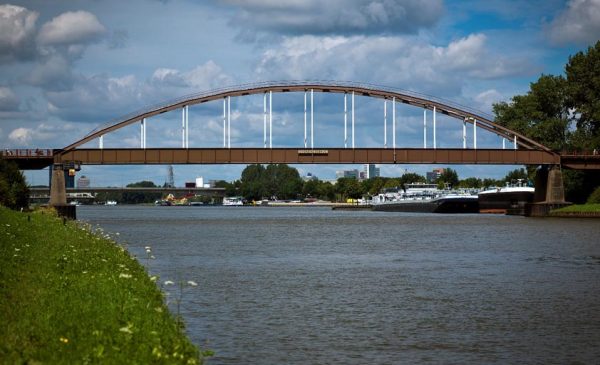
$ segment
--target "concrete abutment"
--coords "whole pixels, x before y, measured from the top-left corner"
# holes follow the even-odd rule
[[[66,186],[64,172],[64,165],[57,163],[52,165],[52,172],[49,205],[56,209],[59,216],[71,219],[76,219],[76,206],[67,204]]]
[[[562,172],[560,165],[547,166],[543,164],[537,172],[535,183],[535,193],[533,203],[527,204],[525,208],[525,216],[538,217],[548,216],[551,210],[560,208],[572,204],[565,201],[564,188]]]

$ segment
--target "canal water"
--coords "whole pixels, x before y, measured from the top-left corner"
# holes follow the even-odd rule
[[[600,222],[593,219],[541,219],[492,215],[450,215],[333,211],[327,208],[79,206],[78,217],[113,233],[119,232],[118,238],[161,281],[196,281],[197,287],[164,286],[174,312],[177,299],[192,341],[217,353],[207,364],[340,364],[461,363],[597,364],[600,360]],[[144,247],[151,246],[155,259],[148,259]]]

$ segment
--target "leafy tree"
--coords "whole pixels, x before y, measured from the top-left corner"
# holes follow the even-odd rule
[[[600,150],[600,40],[593,46],[588,48],[586,52],[579,52],[569,58],[569,61],[565,68],[566,74],[566,93],[567,97],[565,106],[570,109],[574,109],[573,119],[576,124],[577,128],[574,134],[573,147],[591,150],[595,148]]]
[[[25,178],[15,163],[0,159],[0,204],[12,209],[28,208],[29,198],[29,190]]]
[[[400,187],[404,185],[404,182],[399,178],[390,178],[385,181],[383,188],[391,188]]]
[[[370,178],[371,182],[369,189],[366,191],[371,195],[377,195],[383,188],[387,179],[380,177],[376,177],[372,179],[371,180]]]
[[[272,196],[276,196],[280,199],[288,199],[295,198],[302,190],[303,182],[298,172],[295,168],[292,168],[285,164],[276,164],[272,165],[268,165],[265,171],[263,180],[268,192]]]
[[[240,182],[240,191],[245,198],[250,200],[259,200],[265,197],[276,197],[280,199],[286,199],[295,198],[298,194],[302,192],[303,183],[297,170],[285,164],[269,164],[266,168],[261,165],[256,164],[247,166],[243,171]]]
[[[459,182],[459,180],[458,175],[456,171],[450,168],[446,168],[443,173],[439,176],[436,182],[438,184],[438,188],[443,188],[447,185],[452,188],[458,186]]]
[[[519,169],[516,169],[508,172],[507,174],[503,180],[505,183],[515,183],[519,180],[523,180],[524,183],[527,183],[528,179],[529,179],[527,171],[523,168]]]
[[[161,193],[141,192],[124,192],[121,197],[119,202],[127,204],[133,204],[152,203],[157,200],[161,198]],[[145,180],[126,185],[126,187],[131,188],[150,188],[157,187],[154,182]]]
[[[315,179],[313,180],[309,180],[304,183],[302,190],[302,194],[306,197],[318,197],[320,194],[320,189],[321,181]]]
[[[327,200],[332,201],[335,199],[335,187],[329,182],[322,182],[321,180],[319,187],[319,198]]]
[[[569,112],[566,102],[566,80],[561,76],[543,75],[535,82],[530,84],[530,91],[525,95],[518,95],[511,98],[511,103],[502,102],[492,105],[496,117],[495,122],[530,138],[554,150],[561,150],[566,147],[569,134]]]
[[[502,181],[497,180],[490,178],[484,178],[482,181],[482,187],[487,188],[495,186],[499,186],[503,185]]]
[[[406,184],[417,183],[426,183],[427,181],[425,177],[421,175],[414,173],[406,173],[401,176],[400,180],[402,187]]]
[[[518,95],[512,98],[511,103],[494,104],[494,112],[498,123],[527,136],[555,150],[573,149],[589,151],[600,148],[600,40],[595,45],[570,57],[565,69],[565,76],[542,75],[537,81],[531,84],[530,91],[525,95]],[[598,185],[600,180],[600,173],[596,171],[579,171],[563,170],[563,177],[566,200],[576,203],[582,203]],[[528,167],[529,179],[532,180],[535,167]]]
[[[263,184],[262,178],[265,170],[263,166],[258,164],[254,164],[252,165],[248,165],[242,172],[240,182],[241,180],[241,193],[246,199],[253,200],[258,200],[262,199],[265,194],[266,190]]]
[[[150,188],[157,187],[154,183],[155,182],[145,180],[143,181],[127,184],[126,187],[146,187]]]
[[[463,188],[479,188],[483,187],[483,183],[481,179],[474,177],[471,177],[464,179],[459,182],[458,187]]]
[[[352,178],[338,178],[336,185],[336,192],[341,195],[343,200],[350,198],[356,199],[362,197],[363,193],[362,187],[360,183],[356,179]]]
[[[239,183],[240,185],[239,180],[234,181],[236,182],[230,183],[224,180],[220,180],[215,183],[215,187],[218,188],[224,188],[225,190],[225,196],[229,197],[238,195]]]

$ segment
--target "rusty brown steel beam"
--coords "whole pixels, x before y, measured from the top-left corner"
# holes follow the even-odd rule
[[[561,163],[563,167],[571,169],[580,170],[600,170],[600,155],[565,155],[567,154],[561,156]]]
[[[536,150],[468,149],[408,149],[358,148],[354,149],[336,148],[317,148],[313,149],[291,148],[275,148],[271,149],[257,148],[192,148],[188,149],[174,148],[155,148],[153,149],[77,149],[63,152],[60,156],[61,162],[76,161],[86,165],[166,164],[252,164],[256,163],[317,164],[362,164],[366,163],[385,164],[505,164],[513,165],[528,164],[536,165],[551,164],[561,164],[560,156],[546,151]]]

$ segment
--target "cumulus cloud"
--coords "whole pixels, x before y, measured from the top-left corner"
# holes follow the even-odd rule
[[[151,79],[153,84],[157,86],[169,86],[183,88],[191,88],[197,91],[208,90],[232,83],[233,79],[224,73],[222,69],[214,61],[209,60],[205,64],[199,65],[189,71],[183,72],[175,69],[161,68],[157,69],[153,74]]]
[[[279,47],[266,50],[255,71],[263,79],[281,78],[286,79],[321,79],[367,81],[434,93],[436,95],[457,93],[466,76],[478,79],[490,79],[526,73],[529,68],[528,63],[518,58],[502,56],[493,53],[486,46],[486,37],[479,33],[454,41],[445,46],[434,46],[412,37],[398,36],[358,36],[346,37],[340,36],[326,37],[312,36],[286,37]]]
[[[491,113],[493,104],[505,100],[505,97],[501,93],[494,89],[490,89],[479,93],[473,98],[477,105],[477,108],[486,112]]]
[[[8,140],[18,145],[40,145],[37,143],[51,141],[53,142],[59,139],[64,139],[64,137],[70,135],[65,133],[75,130],[75,125],[68,123],[61,123],[60,125],[47,123],[41,123],[33,128],[25,127],[20,127],[11,131],[8,136]]]
[[[570,0],[566,8],[547,26],[547,34],[549,38],[553,43],[560,44],[573,43],[586,45],[594,42],[600,39],[600,0]]]
[[[13,92],[10,88],[6,87],[0,87],[0,111],[14,111],[18,109],[20,102],[17,96]]]
[[[23,127],[15,129],[9,134],[9,140],[16,143],[21,144],[29,144],[33,138],[32,135],[33,134],[33,130],[29,128],[21,128]]]
[[[140,80],[131,74],[121,77],[111,77],[107,75],[95,75],[91,77],[80,75],[75,76],[72,88],[64,90],[48,91],[46,97],[50,114],[66,120],[77,122],[91,122],[98,123],[105,122],[152,104],[183,95],[215,88],[232,83],[232,78],[223,72],[220,66],[211,60],[188,71],[181,71],[176,69],[162,68],[156,70],[148,80]]]
[[[84,44],[98,40],[107,30],[98,20],[94,14],[84,11],[76,11],[74,12],[66,12],[54,18],[43,25],[36,39],[40,45],[61,45]]]
[[[21,59],[31,59],[34,55],[34,37],[36,29],[35,24],[39,14],[22,7],[12,5],[4,4],[0,6],[0,62],[8,62]]]
[[[416,33],[419,29],[433,26],[442,15],[443,11],[442,0],[295,0],[282,2],[274,0],[223,0],[224,3],[237,7],[238,11],[230,23],[240,27],[245,31],[249,30],[293,34],[337,34]]]

